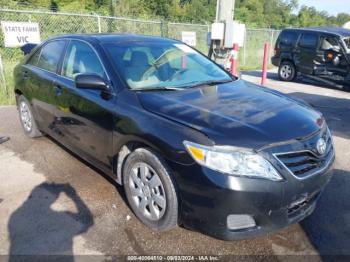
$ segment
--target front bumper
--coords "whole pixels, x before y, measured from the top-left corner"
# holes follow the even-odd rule
[[[331,165],[322,173],[304,180],[288,180],[281,182],[275,182],[262,179],[254,179],[230,176],[204,168],[196,164],[191,166],[182,166],[175,164],[171,164],[176,166],[172,166],[173,170],[178,170],[175,172],[181,200],[181,221],[184,227],[198,231],[219,239],[228,240],[235,240],[248,238],[274,231],[300,221],[313,212],[320,194],[332,176],[332,169]],[[241,215],[249,215],[254,219],[256,226],[252,228],[237,230],[230,230],[228,227],[227,217],[232,214]]]
[[[247,238],[274,231],[300,221],[313,212],[320,194],[328,183],[332,176],[332,168],[335,156],[331,133],[325,125],[321,131],[311,137],[285,144],[272,145],[259,150],[259,154],[268,159],[285,180],[279,182],[262,179],[232,176],[211,170],[196,164],[188,166],[173,163],[169,163],[175,175],[181,202],[181,219],[184,226],[204,233],[219,239],[232,240]],[[320,138],[324,138],[327,142],[326,154],[317,156],[314,150]],[[305,168],[309,160],[312,167],[317,163],[317,168],[312,170],[307,168],[300,174],[300,167]],[[247,225],[254,225],[251,227],[232,227],[232,225],[240,225],[246,222],[241,218],[246,218]],[[229,217],[239,218],[236,224],[228,221]],[[287,165],[293,164],[290,169],[282,163],[287,156]],[[283,154],[282,161],[276,153],[287,152]]]

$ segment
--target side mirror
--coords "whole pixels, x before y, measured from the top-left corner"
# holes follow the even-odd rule
[[[21,49],[21,50],[24,54],[25,55],[29,54],[37,45],[38,44],[27,43],[29,44],[26,44],[19,48]]]
[[[75,77],[75,82],[76,88],[85,89],[91,89],[104,91],[109,89],[108,85],[104,79],[98,75],[94,74],[80,74]]]

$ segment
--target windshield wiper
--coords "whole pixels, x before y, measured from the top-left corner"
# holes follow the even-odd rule
[[[190,85],[186,85],[187,88],[191,88],[200,86],[204,86],[208,85],[209,86],[221,84],[230,82],[234,81],[231,79],[229,80],[227,79],[223,80],[217,80],[201,81],[195,81],[188,84]]]
[[[134,88],[131,90],[140,91],[171,91],[184,90],[185,88],[178,87],[172,86],[163,86],[161,87],[154,87],[146,88],[148,87],[144,88]]]
[[[134,88],[131,90],[140,91],[174,91],[184,90],[188,88],[191,88],[201,86],[209,85],[209,86],[226,83],[234,81],[226,79],[224,80],[216,80],[200,81],[196,81],[190,82],[180,86],[170,86],[152,87],[138,88]]]

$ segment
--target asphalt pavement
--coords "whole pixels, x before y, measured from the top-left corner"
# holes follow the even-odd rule
[[[314,261],[330,258],[326,255],[350,255],[350,124],[350,93],[325,87],[309,82],[284,83],[277,80],[275,72],[269,72],[267,86],[301,99],[305,100],[324,114],[334,136],[336,151],[335,175],[324,192],[314,213],[302,222],[275,233],[253,239],[229,242],[219,240],[179,227],[167,232],[154,232],[139,222],[126,204],[123,190],[104,174],[92,167],[48,137],[30,139],[25,136],[20,125],[16,108],[12,106],[0,107],[0,137],[9,136],[10,140],[0,144],[0,255],[16,254],[25,255],[93,255],[96,260],[103,260],[114,255],[224,255],[247,256],[256,260],[287,260],[291,257],[279,255],[311,255]],[[257,84],[260,80],[260,72],[244,72],[243,78]]]

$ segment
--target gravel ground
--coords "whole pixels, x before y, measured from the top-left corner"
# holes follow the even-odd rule
[[[284,83],[276,80],[276,72],[269,72],[268,86],[295,97],[304,99],[323,112],[334,135],[337,157],[334,177],[322,196],[315,212],[300,224],[293,225],[276,233],[248,240],[229,242],[221,241],[180,227],[168,232],[159,233],[153,232],[138,221],[127,206],[122,189],[102,173],[92,167],[47,137],[36,139],[29,139],[22,133],[15,106],[0,107],[0,136],[10,136],[10,140],[0,146],[0,255],[16,254],[35,255],[49,254],[54,255],[93,255],[94,260],[102,260],[112,255],[252,255],[253,260],[287,260],[292,257],[278,255],[311,255],[316,262],[327,255],[350,255],[350,189],[350,93],[300,82]],[[245,72],[243,78],[256,84],[260,81],[258,72]]]

